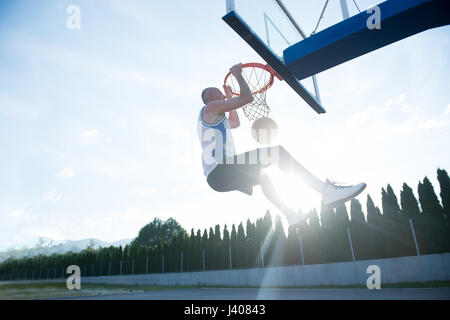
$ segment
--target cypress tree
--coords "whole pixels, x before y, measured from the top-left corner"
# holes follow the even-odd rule
[[[447,221],[449,221],[450,217],[450,178],[446,171],[447,170],[439,169],[437,171],[437,178],[440,185],[440,195],[443,207],[444,213],[446,217]]]
[[[128,265],[129,267],[129,245],[126,245],[123,251],[121,261],[122,259],[122,274],[129,274]],[[85,263],[87,267],[89,263],[88,258],[86,255],[86,261]]]
[[[350,218],[351,216],[350,225],[350,231],[353,249],[354,250],[355,258],[358,260],[366,260],[369,255],[367,247],[367,242],[368,242],[366,237],[367,233],[366,222],[364,214],[360,202],[356,199],[352,199],[350,205]]]
[[[263,222],[265,233],[268,233],[271,229],[272,231],[272,218],[269,210],[267,210],[265,215],[263,219]]]
[[[233,268],[239,267],[238,266],[239,264],[237,250],[238,250],[238,246],[237,233],[235,224],[233,224],[231,233],[230,240],[232,256],[232,260]]]
[[[420,214],[421,214],[418,201],[413,193],[413,190],[405,183],[404,182],[403,187],[403,188],[400,195],[401,201],[402,212],[404,212],[408,218],[412,219],[414,221],[419,218]]]
[[[246,229],[246,234],[247,238],[246,245],[247,243],[246,250],[246,255],[247,259],[246,264],[247,267],[255,267],[260,265],[260,264],[257,259],[259,252],[259,245],[261,245],[257,242],[256,235],[256,228],[254,224],[248,219],[247,218]]]
[[[448,245],[448,239],[445,238],[445,220],[443,211],[433,187],[431,183],[427,177],[424,177],[423,183],[419,183],[418,194],[419,192],[419,201],[421,205],[423,214],[424,215],[425,225],[426,252],[431,254],[445,252]]]
[[[277,266],[284,265],[285,252],[286,248],[286,236],[283,228],[282,221],[280,215],[277,215],[275,219],[274,234],[273,234],[271,246],[273,246],[272,253],[269,261],[265,261],[265,264],[268,265]]]
[[[203,252],[205,252],[205,269],[207,268],[206,259],[209,253],[207,252],[208,246],[208,235],[207,230],[205,227],[202,237],[200,254],[201,256],[201,268],[203,268]]]
[[[213,257],[215,265],[215,269],[221,269],[222,267],[222,262],[223,258],[222,249],[220,225],[216,224],[214,231],[214,235],[213,248],[214,253]]]
[[[216,251],[214,250],[215,244],[214,230],[210,226],[209,233],[206,251],[206,268],[212,270],[216,269]]]
[[[398,257],[399,255],[398,249],[400,246],[400,239],[398,235],[398,220],[400,213],[399,205],[390,185],[388,185],[388,191],[387,193],[383,187],[382,190],[382,196],[383,222],[383,229],[385,230],[386,242],[385,240],[386,258]]]
[[[367,224],[369,236],[368,237],[370,243],[371,251],[370,259],[380,259],[385,258],[386,250],[386,241],[384,219],[379,208],[375,206],[373,200],[368,193],[366,202],[367,210]]]
[[[194,244],[194,255],[193,270],[201,270],[202,268],[202,241],[201,232],[199,229],[196,234],[196,236]]]
[[[326,264],[327,263],[333,262],[337,261],[337,251],[335,246],[336,242],[336,218],[335,214],[334,209],[322,205],[320,213],[321,227],[321,237],[323,246],[322,248],[324,255]]]
[[[222,251],[222,268],[226,269],[229,268],[229,246],[231,245],[230,240],[230,235],[226,224],[224,227],[223,235],[222,248],[221,253]]]
[[[423,223],[422,215],[420,210],[418,201],[415,196],[412,189],[405,183],[404,183],[400,194],[402,211],[404,214],[408,222],[411,221],[413,226],[420,252],[424,252]],[[407,234],[409,235],[410,249],[410,255],[415,255],[416,253],[414,239],[411,228],[411,225],[409,225],[409,229]]]
[[[182,262],[181,258],[183,257],[183,264],[183,268],[185,271],[186,265],[185,266],[186,257],[189,253],[186,249],[185,245],[186,239],[187,241],[185,233],[179,233],[176,237],[176,242],[177,240],[176,247],[175,255],[176,267],[176,272],[181,272],[181,266]],[[183,254],[183,256],[182,257],[182,252]]]
[[[301,264],[300,240],[300,234],[304,229],[306,225],[307,221],[303,221],[298,227],[290,227],[288,230],[288,234],[286,244],[286,250],[285,263],[288,265],[296,265]]]
[[[195,269],[195,259],[197,254],[196,249],[195,242],[196,244],[196,236],[193,228],[192,227],[191,232],[189,239],[189,255],[186,256],[186,270],[189,271],[194,271]]]
[[[347,233],[347,228],[349,228],[350,223],[347,209],[345,205],[346,204],[342,204],[336,208],[336,216],[335,239],[336,257],[336,261],[351,261],[352,259],[351,251]]]
[[[392,248],[394,253],[394,256],[398,257],[405,256],[414,255],[414,252],[412,244],[412,236],[410,231],[409,222],[409,218],[406,213],[401,210],[396,196],[391,186],[389,184],[387,190],[388,200],[390,204],[390,208],[392,209],[392,223],[393,233],[396,245]]]
[[[259,219],[259,228],[258,235],[259,233],[259,238],[256,243],[260,243],[262,241],[264,248],[264,257],[265,261],[271,261],[271,259],[273,252],[274,247],[272,239],[273,238],[272,221],[271,215],[269,210],[267,210],[265,215],[263,219]]]
[[[165,262],[165,267],[167,267],[167,272],[177,272],[178,270],[178,259],[177,248],[178,250],[177,240],[178,240],[175,235],[169,240],[168,247],[168,251],[167,256]]]
[[[308,225],[305,230],[304,235],[303,243],[305,260],[305,264],[315,264],[324,263],[325,259],[324,252],[322,246],[322,241],[320,232],[321,228],[319,220],[319,216],[316,209],[313,209],[308,220]]]
[[[437,171],[437,178],[439,182],[440,188],[440,195],[443,208],[443,213],[445,220],[445,234],[444,236],[447,241],[447,245],[445,249],[446,252],[450,252],[450,180],[449,176],[446,171],[447,170],[439,169]]]
[[[401,210],[396,196],[390,184],[388,184],[387,189],[387,194],[389,201],[389,209],[393,211],[392,212],[391,214],[394,216],[397,216],[401,214]]]
[[[237,250],[235,250],[237,253],[236,265],[241,268],[247,266],[246,251],[247,244],[246,243],[246,236],[244,230],[244,228],[242,222],[238,225],[237,240]]]

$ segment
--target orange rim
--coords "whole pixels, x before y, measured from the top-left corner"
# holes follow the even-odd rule
[[[263,92],[267,90],[273,85],[274,81],[274,77],[277,77],[282,82],[282,78],[277,74],[273,68],[268,65],[266,65],[259,63],[246,63],[242,65],[242,68],[258,68],[263,69],[271,74],[268,82],[258,90],[252,92],[252,94],[258,94]],[[224,80],[224,88],[226,88],[228,78],[232,75],[229,71]],[[240,94],[231,90],[230,94],[237,96]]]

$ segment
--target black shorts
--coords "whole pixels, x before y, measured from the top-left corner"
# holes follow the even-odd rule
[[[264,149],[257,149],[225,159],[223,164],[218,164],[214,170],[207,176],[207,181],[211,188],[219,192],[240,191],[249,195],[252,195],[253,190],[253,186],[260,184],[260,178],[262,165],[260,159],[260,151]],[[245,158],[245,162],[241,160]]]

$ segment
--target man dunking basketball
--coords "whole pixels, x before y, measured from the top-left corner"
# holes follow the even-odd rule
[[[285,215],[290,226],[294,226],[309,218],[307,214],[299,213],[289,208],[284,204],[264,169],[271,165],[277,165],[283,173],[294,177],[322,195],[322,203],[331,208],[350,200],[360,194],[365,188],[367,184],[363,183],[352,186],[338,186],[327,179],[324,183],[307,170],[281,146],[275,146],[256,149],[236,156],[231,130],[239,126],[239,118],[236,110],[243,107],[253,101],[253,95],[247,83],[242,75],[242,64],[237,64],[230,69],[231,74],[236,78],[240,88],[240,95],[236,97],[231,97],[230,90],[226,88],[226,96],[217,88],[208,88],[204,89],[201,96],[205,106],[201,109],[198,120],[198,134],[203,149],[202,160],[204,173],[211,188],[219,192],[227,192],[236,190],[251,195],[253,191],[253,186],[260,185],[264,195]]]

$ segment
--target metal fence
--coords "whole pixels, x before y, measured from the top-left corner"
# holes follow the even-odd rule
[[[150,271],[151,262],[148,256],[144,259],[139,259],[131,258],[131,261],[122,259],[114,263],[110,260],[104,264],[101,256],[99,264],[92,263],[80,265],[81,277],[106,276],[129,274],[159,273],[151,270],[157,270],[155,265]],[[0,280],[4,281],[23,280],[39,280],[62,279],[67,277],[66,270],[67,266],[60,268],[48,268],[41,270],[37,270],[18,272],[0,273]],[[259,267],[265,268],[265,249],[262,240],[259,245],[258,261]],[[201,263],[201,269],[195,269],[189,268],[189,271],[201,271],[218,270],[207,268],[206,261],[206,250],[202,248]],[[184,252],[180,252],[179,262],[175,271],[171,268],[168,272],[184,272],[185,260]],[[305,262],[302,235],[300,233],[299,238],[300,260],[296,263],[304,266]],[[417,255],[420,256],[419,248],[416,237],[412,220],[410,218],[409,223],[415,246]],[[347,235],[352,258],[353,261],[356,261],[351,235],[350,228],[347,228]],[[232,252],[232,248],[230,244],[227,251],[228,269],[233,269]],[[166,259],[165,255],[162,255],[159,260],[161,261],[160,269],[162,274],[167,272]]]

